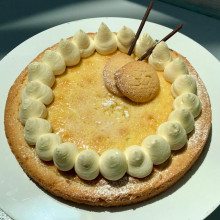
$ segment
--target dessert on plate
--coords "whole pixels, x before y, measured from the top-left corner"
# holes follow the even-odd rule
[[[113,33],[103,22],[96,33],[86,33],[80,29],[72,38],[64,39],[42,52],[23,70],[14,83],[9,92],[5,110],[5,131],[11,149],[24,171],[43,188],[55,195],[71,201],[97,206],[112,206],[132,204],[148,199],[164,191],[178,180],[189,170],[200,154],[207,140],[211,124],[211,107],[209,97],[204,84],[195,70],[186,58],[169,48],[165,42],[156,42],[146,33],[142,34],[138,39],[132,55],[127,54],[135,35],[133,31],[128,27],[123,26],[119,33]],[[137,61],[151,46],[156,46],[149,58],[142,61]]]

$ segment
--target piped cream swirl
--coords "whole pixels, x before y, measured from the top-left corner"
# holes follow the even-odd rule
[[[47,110],[44,104],[41,102],[40,101],[28,98],[27,98],[22,101],[19,113],[19,119],[22,124],[25,124],[27,120],[27,119],[32,118],[46,118],[47,114]]]
[[[166,65],[168,65],[172,60],[172,58],[168,47],[166,43],[162,41],[163,42],[158,43],[154,49],[148,60],[149,62],[156,70],[163,71]]]
[[[59,170],[63,171],[67,171],[71,170],[74,166],[76,157],[78,153],[78,148],[72,143],[67,142],[59,145],[55,148],[53,155],[53,160],[55,165]]]
[[[164,73],[164,77],[168,82],[173,83],[178,77],[182,75],[186,75],[189,74],[188,68],[187,67],[185,63],[182,59],[178,57],[179,58],[174,59],[174,60],[167,64],[167,66],[165,66]]]
[[[135,145],[134,145],[127,148],[126,147],[125,153],[124,151],[127,160],[128,168],[127,173],[132,176],[135,177],[139,178],[143,178],[149,175],[151,172],[153,168],[153,163],[149,156],[142,148],[142,147]]]
[[[23,88],[21,96],[22,100],[22,101],[28,98],[33,99],[35,99],[41,102],[46,105],[50,104],[53,100],[54,96],[52,91],[50,87],[40,82],[34,81],[30,81],[32,82],[28,82],[28,83],[24,89]]]
[[[161,164],[167,160],[170,156],[171,152],[171,150],[170,146],[164,138],[158,135],[150,135],[144,139],[141,145],[146,150],[150,157],[153,162],[153,164],[157,165]]]
[[[138,39],[136,43],[136,45],[134,49],[135,55],[139,57],[140,57],[150,48],[155,44],[155,42],[151,37],[149,34],[145,33],[141,35]]]
[[[100,156],[100,171],[103,176],[107,179],[110,180],[115,181],[123,177],[127,170],[127,164],[125,156],[123,152],[119,150],[115,149],[110,149],[106,151]]]
[[[64,59],[58,52],[50,50],[46,50],[44,53],[43,58],[42,56],[42,61],[48,65],[51,69],[53,71],[54,75],[59,75],[63,74],[66,68],[66,66],[64,60]]]
[[[130,47],[134,39],[135,35],[135,34],[132,29],[129,28],[125,26],[123,26],[121,30],[117,33],[117,44],[120,51],[124,53],[128,53]]]
[[[50,87],[52,87],[55,81],[55,79],[54,75],[52,71],[48,65],[42,62],[32,62],[28,67],[28,80],[29,82],[34,81],[38,81]]]
[[[36,152],[40,158],[41,159],[45,161],[51,161],[53,158],[53,153],[55,149],[58,145],[62,143],[62,138],[58,135],[53,133],[49,133],[47,134],[41,135],[38,139],[36,143]]]
[[[80,53],[81,57],[85,58],[92,55],[94,53],[95,49],[95,47],[93,39],[86,34],[83,30],[79,30],[78,33],[77,31],[73,38],[73,42],[78,46]]]
[[[75,166],[75,170],[78,176],[83,179],[88,180],[92,180],[94,179],[98,176],[99,172],[99,155],[93,150],[89,150],[90,149],[82,151],[78,154],[78,155],[76,159]]]
[[[33,145],[35,145],[39,137],[44,134],[50,133],[52,132],[52,128],[50,122],[44,119],[38,118],[29,118],[26,122],[24,129],[24,137],[28,144]]]
[[[202,109],[202,107],[200,99],[195,94],[191,93],[185,93],[179,96],[174,100],[173,105],[174,110],[184,108],[188,109],[192,114],[194,117],[195,118],[199,115]]]
[[[190,75],[181,75],[183,76],[179,76],[174,82],[171,87],[171,91],[173,96],[176,97],[182,94],[186,93],[190,93],[197,94],[197,87],[195,79]]]
[[[58,45],[57,51],[61,54],[65,62],[66,66],[72,66],[78,64],[80,61],[80,52],[78,47],[73,43],[69,40],[65,39],[61,39]]]
[[[175,121],[181,124],[185,130],[187,134],[191,132],[194,128],[195,124],[195,122],[194,118],[192,114],[189,110],[184,108],[179,108],[181,109],[177,109],[170,113],[168,120],[171,121]]]
[[[112,53],[117,50],[117,44],[116,35],[110,31],[110,30],[106,24],[102,22],[94,39],[95,44],[95,48],[97,51],[99,53],[103,55],[111,54]]]
[[[163,137],[167,142],[170,146],[171,150],[178,150],[180,149],[185,145],[187,141],[187,137],[185,129],[178,123],[173,121],[169,121],[160,125],[157,130],[157,135],[159,135]]]

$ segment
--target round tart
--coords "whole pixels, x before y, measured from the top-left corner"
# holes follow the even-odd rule
[[[211,124],[211,107],[208,94],[202,81],[195,70],[187,60],[175,51],[170,50],[171,59],[181,58],[185,62],[190,74],[196,81],[197,95],[203,108],[199,115],[195,115],[195,125],[183,127],[188,135],[188,141],[180,148],[162,137],[166,131],[162,125],[169,120],[173,126],[181,122],[173,122],[176,112],[172,110],[173,106],[182,104],[176,101],[182,91],[177,90],[182,86],[182,81],[189,83],[187,77],[172,84],[165,79],[166,71],[157,68],[151,57],[148,62],[156,69],[160,84],[160,89],[156,97],[146,103],[135,103],[123,96],[123,91],[120,91],[119,96],[114,95],[106,88],[103,73],[107,61],[117,54],[122,54],[110,41],[110,55],[98,44],[95,53],[92,47],[87,49],[79,46],[81,58],[74,55],[75,63],[68,59],[64,59],[67,66],[65,72],[60,67],[55,70],[48,57],[54,56],[53,51],[62,51],[57,44],[49,48],[52,52],[42,52],[32,62],[39,62],[46,59],[48,65],[56,76],[56,82],[52,83],[54,77],[50,77],[54,97],[42,99],[43,104],[47,105],[47,117],[43,106],[41,116],[49,121],[52,126],[48,125],[42,126],[45,132],[30,138],[23,136],[33,128],[28,128],[27,122],[19,120],[19,113],[21,106],[21,96],[25,96],[24,91],[28,82],[33,81],[32,88],[37,80],[28,76],[28,67],[19,75],[9,92],[5,110],[5,132],[12,151],[25,172],[41,186],[48,191],[55,195],[71,201],[97,206],[114,206],[131,204],[148,199],[164,191],[178,180],[189,170],[200,154],[208,137]],[[116,178],[110,177],[105,173],[106,152],[115,149],[128,161],[124,154],[137,150],[136,158],[141,157],[145,150],[139,152],[137,147],[149,136],[160,136],[169,148],[169,154],[164,161],[154,157],[153,153],[147,156],[155,164],[145,163],[146,166],[151,167],[152,172],[145,172],[144,176],[136,177],[137,171],[126,166],[118,173]],[[50,154],[38,154],[41,148],[37,147],[38,151],[32,145],[38,144],[45,134],[50,133],[52,128],[53,134],[60,136],[62,141],[56,136],[59,147],[53,147],[54,163],[51,159]],[[74,160],[74,164],[63,167],[58,155],[66,148],[71,148],[71,158],[67,157],[65,161]],[[87,157],[86,161],[92,169],[92,176],[81,172],[82,159]],[[83,31],[79,31],[74,37],[76,42],[85,35]],[[91,33],[87,35],[96,42],[102,36]],[[97,163],[89,162],[91,157],[102,162]],[[105,164],[100,168],[101,174],[97,169],[101,164]],[[85,155],[77,153],[88,151]],[[124,46],[123,51],[128,48]]]

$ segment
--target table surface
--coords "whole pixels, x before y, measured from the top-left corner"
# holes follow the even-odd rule
[[[142,19],[149,1],[135,0],[125,1],[127,0],[114,0],[110,1],[106,0],[92,0],[88,1],[84,0],[68,0],[62,1],[54,0],[53,3],[44,0],[32,1],[21,0],[19,1],[0,1],[0,40],[1,44],[0,55],[0,60],[9,52],[25,40],[38,33],[51,27],[67,22],[86,18],[99,17],[124,17]],[[154,6],[149,16],[148,21],[160,24],[173,29],[181,23],[185,26],[180,32],[194,40],[200,44],[214,55],[220,61],[220,20],[213,18],[194,12],[164,3],[158,1],[154,1]],[[206,219],[209,220],[216,220],[220,218],[220,206]],[[9,218],[0,208],[0,219],[8,220]]]

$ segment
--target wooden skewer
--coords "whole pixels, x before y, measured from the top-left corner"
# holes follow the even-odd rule
[[[153,5],[153,1],[152,0],[149,4],[144,16],[140,25],[136,34],[133,42],[132,43],[128,53],[129,57],[131,55],[135,46],[136,42],[139,37],[142,30],[146,21],[151,10]]]
[[[183,24],[181,24],[171,32],[160,41],[159,44],[161,41],[165,41],[164,42],[168,40],[170,38],[183,27]],[[138,60],[139,61],[141,61],[151,54],[153,50],[156,46],[157,44],[153,46],[146,51],[146,53],[141,56]]]

